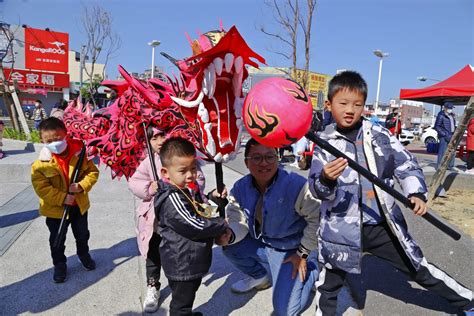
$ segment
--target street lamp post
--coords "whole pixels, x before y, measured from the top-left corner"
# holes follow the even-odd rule
[[[442,81],[437,79],[428,78],[424,76],[419,76],[418,75],[417,80],[424,82],[428,80],[439,82]],[[436,108],[436,105],[434,104],[433,103],[432,118],[432,124],[434,127],[435,122],[436,113],[435,115]]]
[[[388,53],[384,53],[380,50],[375,50],[373,53],[378,57],[380,58],[379,65],[378,82],[377,87],[377,91],[375,104],[374,109],[374,113],[376,113],[378,108],[379,100],[380,87],[381,79],[382,67],[383,59],[384,57],[388,57],[389,55]]]
[[[155,62],[155,47],[159,46],[161,42],[157,40],[153,40],[147,44],[152,47],[152,55],[151,72],[151,78],[154,78]]]

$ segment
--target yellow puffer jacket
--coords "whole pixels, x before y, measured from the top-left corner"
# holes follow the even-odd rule
[[[64,207],[63,203],[66,197],[68,190],[65,178],[55,158],[51,155],[50,151],[45,148],[40,152],[39,158],[32,165],[31,177],[34,190],[39,197],[40,204],[39,213],[44,216],[52,218],[61,218],[63,213]],[[98,180],[99,171],[92,161],[85,158],[79,173],[78,182],[84,191],[80,193],[75,193],[75,199],[79,207],[82,215],[89,209],[90,205],[88,194],[92,187]],[[71,179],[74,168],[78,160],[79,151],[71,159],[69,163],[69,179]]]

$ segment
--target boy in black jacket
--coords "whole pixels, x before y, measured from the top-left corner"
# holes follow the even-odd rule
[[[163,269],[172,292],[172,299],[170,305],[170,315],[195,315],[200,313],[192,313],[192,308],[196,293],[201,283],[203,277],[209,270],[212,259],[212,249],[213,239],[224,234],[232,234],[223,218],[207,218],[199,214],[202,210],[200,205],[196,199],[200,194],[189,188],[194,187],[197,171],[195,147],[188,141],[181,138],[170,138],[163,143],[160,153],[160,157],[162,164],[161,174],[167,183],[160,183],[161,187],[155,198],[155,208],[156,216],[159,220],[159,233],[162,237],[159,250]]]

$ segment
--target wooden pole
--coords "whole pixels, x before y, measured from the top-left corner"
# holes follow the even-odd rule
[[[461,118],[457,127],[449,143],[446,151],[436,172],[433,176],[432,180],[430,184],[429,193],[428,197],[429,197],[428,203],[430,206],[434,198],[436,198],[436,193],[441,184],[441,182],[444,178],[449,162],[455,153],[470,119],[474,114],[474,96],[471,96]]]

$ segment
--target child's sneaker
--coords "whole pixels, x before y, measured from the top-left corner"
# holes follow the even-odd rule
[[[254,289],[259,290],[263,290],[268,288],[271,287],[271,282],[267,275],[264,275],[266,276],[256,279],[249,277],[241,280],[235,283],[231,286],[231,290],[236,293],[245,293],[250,291]]]
[[[152,285],[148,285],[147,288],[147,292],[146,297],[143,304],[144,311],[148,313],[155,313],[159,306],[159,299],[160,293],[159,291],[156,287]]]
[[[55,283],[62,283],[66,280],[67,274],[67,265],[64,263],[60,263],[54,266],[54,268],[53,279]]]
[[[89,254],[87,254],[87,255],[79,257],[78,256],[79,260],[85,269],[89,271],[91,270],[95,270],[96,268],[96,264]]]

